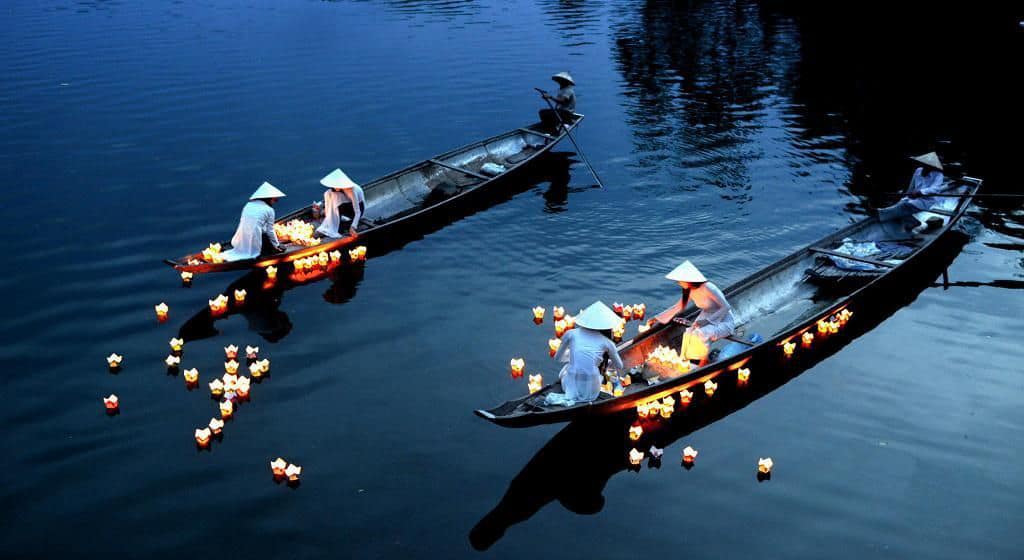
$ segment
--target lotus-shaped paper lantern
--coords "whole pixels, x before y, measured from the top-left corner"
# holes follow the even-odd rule
[[[184,344],[184,340],[180,338],[171,338],[169,342],[169,346],[173,352],[180,352],[182,349]]]
[[[259,347],[246,346],[246,355],[247,359],[252,360],[257,360],[259,352]]]
[[[576,319],[574,316],[566,314],[563,319],[566,325],[566,330],[571,330],[575,328],[576,323]]]
[[[632,317],[636,320],[640,320],[644,318],[646,310],[646,305],[643,303],[639,303],[632,306]]]
[[[539,324],[543,322],[545,311],[545,307],[537,306],[532,309],[534,319],[535,323]]]
[[[284,471],[284,475],[292,482],[297,482],[300,478],[302,469],[300,466],[293,464],[289,464]]]
[[[168,318],[169,309],[168,305],[162,302],[154,306],[155,311],[157,317],[159,321],[164,321]]]
[[[275,460],[270,462],[270,467],[274,476],[277,477],[281,477],[285,476],[285,472],[288,464],[284,459],[279,457]]]
[[[802,343],[804,347],[810,347],[814,339],[814,335],[812,332],[808,331],[803,333],[801,337]]]
[[[362,262],[366,260],[366,256],[367,250],[365,246],[359,246],[349,251],[349,255],[352,262]]]
[[[235,385],[235,391],[238,397],[242,399],[247,399],[249,396],[251,387],[251,383],[250,378],[242,376],[238,380]]]
[[[739,382],[744,383],[749,380],[750,372],[750,368],[737,368],[737,378]]]
[[[622,304],[618,302],[614,302],[612,305],[612,309],[614,313],[621,315],[623,311],[623,304]]]
[[[713,396],[718,387],[717,383],[709,379],[705,382],[704,387],[706,395],[709,397]]]
[[[565,317],[565,312],[564,307],[558,306],[553,306],[552,311],[552,315],[554,320],[561,320]]]
[[[517,378],[522,377],[525,364],[525,360],[521,358],[514,358],[510,360],[510,369],[512,378]]]
[[[237,346],[232,344],[224,347],[225,356],[226,360],[235,360],[238,355],[238,350],[239,350]]]
[[[644,453],[634,448],[629,451],[629,460],[631,465],[640,465],[644,457]]]
[[[796,343],[788,341],[784,343],[783,348],[785,356],[790,357],[792,356],[794,352],[796,347]]]
[[[260,372],[263,374],[267,374],[270,369],[270,359],[263,359],[258,362]]]
[[[210,444],[211,432],[210,428],[198,428],[195,430],[194,437],[198,445],[203,448],[207,447]]]
[[[660,460],[664,453],[664,449],[657,447],[653,445],[648,450],[650,457],[654,460]]]
[[[629,428],[629,439],[635,441],[639,440],[643,433],[643,429],[639,421],[635,421]]]
[[[223,382],[219,379],[215,379],[208,384],[212,396],[218,397],[223,395],[225,389]]]
[[[181,357],[173,355],[168,355],[165,361],[166,366],[170,369],[176,368],[180,365]]]
[[[192,282],[193,278],[193,273],[188,271],[182,271],[180,274],[181,281],[183,286],[190,286]]]
[[[555,321],[554,325],[555,333],[556,337],[561,338],[564,334],[567,329],[567,325],[564,319],[560,319]]]
[[[236,374],[239,366],[239,363],[235,359],[231,359],[226,361],[224,365],[225,372],[232,375]]]
[[[234,299],[237,304],[243,304],[245,301],[248,292],[244,289],[235,289],[234,292]]]
[[[624,325],[620,324],[612,328],[612,337],[613,341],[618,342],[622,339],[624,335],[625,329]]]
[[[230,400],[225,400],[220,402],[219,406],[221,417],[225,419],[229,418],[233,415],[234,411],[234,403]]]
[[[263,375],[260,362],[253,362],[249,367],[250,376],[257,379],[261,378]]]
[[[211,418],[208,426],[210,431],[214,434],[219,434],[222,432],[224,425],[224,420],[217,418]]]
[[[662,417],[666,419],[670,418],[674,411],[675,400],[670,396],[666,396],[661,403],[660,413]]]
[[[758,465],[758,471],[763,474],[769,474],[773,467],[773,460],[769,457],[767,458],[759,458]]]
[[[818,320],[817,323],[817,332],[820,334],[826,334],[829,332],[828,323],[824,320]]]
[[[680,404],[687,405],[691,402],[693,397],[693,393],[687,389],[683,389],[679,394]]]
[[[554,357],[560,347],[561,341],[558,337],[549,339],[548,343],[549,347],[549,353],[551,357]]]
[[[111,393],[108,397],[104,397],[103,400],[105,408],[109,411],[113,411],[119,409],[119,399],[116,394]]]
[[[274,266],[268,266],[265,270],[267,279],[272,281],[276,279],[277,275],[277,268]]]
[[[848,322],[851,317],[852,317],[853,313],[847,309],[844,309],[839,312],[839,319],[841,324],[844,325]]]
[[[682,454],[682,461],[688,464],[692,464],[698,454],[697,450],[690,446],[688,446],[683,449]]]
[[[643,334],[647,332],[651,329],[651,325],[645,323],[643,324],[638,325],[638,334]]]
[[[627,305],[622,308],[621,313],[622,318],[627,321],[632,318],[633,309],[631,305]]]
[[[830,334],[835,334],[839,332],[840,325],[839,321],[833,319],[829,321],[828,325],[828,329]]]
[[[113,353],[106,358],[108,366],[111,371],[115,371],[119,369],[124,356],[119,355],[115,353]]]
[[[338,250],[334,250],[329,253],[329,258],[332,263],[336,263],[340,262],[342,256],[340,251]]]
[[[528,389],[531,394],[541,390],[543,381],[542,380],[542,374],[537,374],[535,375],[529,375],[528,380]]]
[[[650,408],[648,403],[638,403],[636,409],[636,411],[639,418],[647,418],[650,413]]]
[[[197,368],[191,368],[184,371],[184,379],[187,384],[194,384],[198,382],[199,373]]]

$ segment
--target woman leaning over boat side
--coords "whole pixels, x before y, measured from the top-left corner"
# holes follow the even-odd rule
[[[657,321],[663,324],[670,322],[674,317],[683,311],[691,300],[701,310],[692,324],[688,327],[683,341],[683,355],[690,359],[704,359],[707,355],[707,343],[730,336],[736,332],[736,322],[731,307],[724,294],[715,284],[710,281],[687,259],[668,274],[666,278],[677,282],[682,289],[682,296],[679,302],[656,317]],[[702,356],[693,355],[692,346],[687,344],[686,335],[699,337],[704,347]]]
[[[357,228],[365,210],[365,195],[363,189],[353,181],[340,169],[336,169],[319,181],[328,188],[324,194],[324,217],[323,221],[316,231],[330,237],[342,237],[341,228],[341,216],[347,217],[349,223],[348,233],[352,236],[358,236]]]
[[[237,230],[231,240],[231,249],[222,252],[223,259],[227,261],[234,261],[259,257],[258,256],[284,252],[274,230],[275,216],[273,206],[278,198],[286,197],[284,193],[268,182],[264,182],[250,197],[249,201],[243,208]]]
[[[609,307],[599,301],[588,307],[577,316],[575,322],[577,328],[570,330],[563,336],[561,345],[555,355],[556,361],[568,361],[561,371],[559,376],[564,394],[550,394],[547,398],[549,404],[571,405],[577,402],[591,402],[599,396],[602,379],[602,365],[606,363],[606,359],[617,369],[623,369],[623,364],[615,345],[610,338],[610,330],[619,324],[621,320]]]

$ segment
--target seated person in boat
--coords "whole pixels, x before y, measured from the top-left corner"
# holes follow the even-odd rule
[[[284,251],[274,231],[275,213],[273,206],[279,198],[286,197],[284,193],[269,183],[265,181],[250,197],[249,201],[243,208],[237,230],[231,240],[231,248],[221,254],[225,261],[234,261],[279,253]]]
[[[683,339],[682,355],[688,359],[703,361],[707,356],[709,343],[733,335],[736,329],[736,323],[732,308],[722,291],[714,284],[706,279],[702,273],[687,259],[665,277],[677,282],[682,289],[682,296],[679,302],[656,317],[657,321],[663,324],[670,322],[674,317],[683,311],[691,300],[701,310],[695,320],[687,329]]]
[[[560,89],[553,95],[546,92],[542,94],[544,98],[553,101],[557,113],[548,107],[539,111],[541,122],[547,130],[559,131],[559,118],[566,123],[572,123],[575,119],[576,98],[574,88],[574,81],[568,72],[561,72],[550,77],[558,84]]]
[[[894,205],[878,209],[878,214],[880,221],[895,220],[911,216],[916,213],[927,210],[940,201],[936,198],[928,195],[939,194],[944,190],[944,177],[942,171],[943,167],[936,153],[931,152],[923,155],[909,158],[921,164],[914,172],[904,197]]]
[[[348,234],[352,236],[358,236],[357,229],[361,218],[365,212],[365,197],[363,189],[353,181],[340,169],[336,169],[320,180],[322,184],[328,188],[324,194],[324,217],[323,221],[316,231],[324,235],[336,238],[345,236],[341,230],[343,216],[348,224]]]
[[[598,301],[585,309],[576,318],[575,323],[577,328],[569,330],[563,335],[561,344],[555,356],[556,361],[568,361],[559,374],[566,400],[577,402],[591,402],[599,395],[602,382],[602,365],[608,362],[620,370],[624,367],[615,345],[611,339],[611,330],[620,323],[621,319],[602,302]]]

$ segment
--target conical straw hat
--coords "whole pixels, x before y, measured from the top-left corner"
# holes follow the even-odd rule
[[[703,274],[688,260],[686,260],[665,276],[667,279],[679,282],[698,283],[707,281]]]
[[[353,181],[340,169],[336,169],[320,180],[320,183],[329,188],[352,188],[358,185]]]
[[[930,152],[922,155],[911,157],[911,159],[925,165],[941,171],[944,169],[936,153],[934,152]]]
[[[569,73],[564,71],[556,74],[551,77],[552,80],[562,80],[572,85],[576,85],[573,79]]]
[[[250,196],[250,200],[277,198],[281,198],[287,196],[287,195],[268,182],[263,182],[261,186]]]
[[[575,325],[594,330],[605,330],[612,329],[617,326],[622,322],[621,318],[602,302],[598,301],[585,308],[575,319]]]

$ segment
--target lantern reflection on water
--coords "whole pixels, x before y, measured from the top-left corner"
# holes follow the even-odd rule
[[[108,397],[104,397],[103,400],[105,408],[109,411],[113,411],[119,409],[119,399],[116,394],[111,393]]]
[[[111,371],[115,371],[119,369],[124,356],[113,353],[106,358],[108,366]]]
[[[688,464],[693,463],[695,459],[698,454],[698,451],[690,446],[683,448],[682,457],[683,462]]]
[[[628,432],[630,440],[636,441],[639,440],[643,433],[643,429],[639,421],[635,421],[630,427]]]
[[[274,476],[277,477],[283,477],[288,464],[284,459],[280,457],[270,462],[270,467]]]
[[[541,390],[543,381],[542,380],[542,374],[538,374],[534,375],[528,375],[528,389],[531,394]]]
[[[713,380],[708,379],[704,385],[705,392],[708,397],[712,397],[717,389],[718,385]]]
[[[629,451],[629,460],[631,465],[640,465],[644,457],[644,453],[634,448]]]
[[[161,303],[154,306],[157,317],[159,321],[164,321],[168,318],[169,306],[165,303],[161,302]]]
[[[194,433],[194,437],[198,445],[203,448],[207,447],[209,445],[211,436],[211,428],[197,428]]]
[[[511,374],[513,378],[518,378],[522,376],[525,365],[525,360],[521,358],[514,358],[510,360],[510,366]]]

